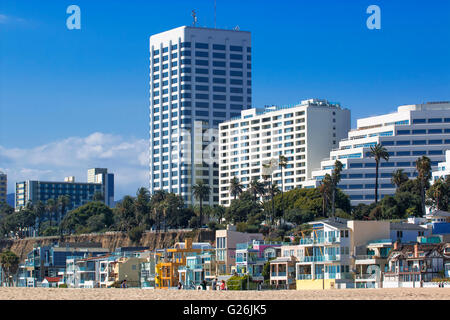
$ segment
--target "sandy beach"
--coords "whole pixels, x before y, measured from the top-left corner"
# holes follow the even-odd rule
[[[51,288],[0,288],[0,300],[259,300],[342,300],[450,300],[450,288],[419,288],[411,289],[407,288],[391,289],[349,289],[345,290],[305,291],[288,290],[272,291],[210,291],[176,290],[122,289],[73,289]]]

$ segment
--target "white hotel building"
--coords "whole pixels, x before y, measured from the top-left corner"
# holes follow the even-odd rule
[[[446,150],[445,153],[445,161],[438,164],[438,166],[437,170],[433,171],[432,174],[432,183],[440,178],[441,178],[445,180],[447,177],[450,177],[450,150]]]
[[[392,173],[398,169],[402,169],[411,178],[417,176],[415,165],[416,160],[423,155],[431,159],[432,170],[436,170],[439,162],[445,161],[445,150],[450,149],[450,102],[435,102],[423,104],[398,106],[398,111],[394,113],[360,119],[357,122],[357,128],[350,131],[347,138],[340,141],[339,147],[331,151],[329,157],[321,162],[320,169],[312,172],[312,180],[305,183],[305,187],[314,187],[322,180],[326,173],[331,174],[335,161],[339,159],[343,164],[342,179],[338,187],[349,196],[353,206],[359,203],[371,204],[374,200],[375,176],[375,161],[370,156],[370,147],[380,143],[389,151],[390,158],[388,162],[381,160],[379,171],[379,198],[395,194],[395,187],[391,182]]]
[[[273,159],[277,159],[281,154],[287,157],[288,161],[287,169],[283,169],[284,189],[300,188],[323,158],[328,155],[331,149],[337,146],[339,141],[345,137],[350,129],[350,111],[325,100],[312,99],[303,101],[299,104],[286,107],[267,107],[263,109],[253,109],[242,111],[241,115],[219,125],[220,204],[228,206],[232,198],[229,192],[230,181],[235,175],[246,189],[253,179],[262,179],[262,165]],[[281,170],[277,169],[273,173],[273,180],[281,189]]]
[[[180,194],[183,198],[186,205],[193,204],[192,186],[201,179],[212,188],[210,197],[206,204],[213,205],[219,203],[219,169],[217,163],[205,162],[204,150],[213,140],[214,133],[212,129],[218,130],[218,124],[240,114],[240,110],[251,108],[251,32],[183,26],[151,36],[150,43],[150,191],[163,190]]]

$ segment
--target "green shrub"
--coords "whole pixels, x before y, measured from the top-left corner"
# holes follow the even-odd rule
[[[133,243],[139,243],[142,237],[143,233],[144,232],[143,227],[138,226],[133,228],[128,231],[128,235],[130,239]]]
[[[59,288],[68,288],[67,284],[61,284],[60,283]]]

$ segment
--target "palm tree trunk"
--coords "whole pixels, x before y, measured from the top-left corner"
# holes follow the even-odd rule
[[[274,224],[275,216],[274,201],[274,197],[273,182],[273,178],[271,174],[271,194],[272,210],[272,217],[271,221],[272,225]]]
[[[378,178],[379,166],[379,162],[380,161],[376,160],[376,170],[375,191],[375,203],[379,202],[378,201]]]
[[[199,224],[199,228],[201,228],[202,224],[202,199],[200,196],[200,215]]]
[[[333,184],[332,191],[332,217],[336,216],[335,215],[335,201],[336,189],[334,185]]]
[[[281,167],[281,181],[282,179],[281,188],[281,199],[282,209],[282,213],[283,225],[284,223],[284,203],[283,199],[284,187],[283,170],[283,167]]]

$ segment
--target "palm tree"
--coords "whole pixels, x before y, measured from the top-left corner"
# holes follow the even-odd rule
[[[392,177],[391,180],[392,184],[396,185],[397,189],[404,183],[408,181],[408,179],[409,179],[407,175],[404,171],[403,169],[398,169],[392,173]]]
[[[196,199],[200,202],[200,208],[199,223],[199,227],[201,227],[202,223],[203,204],[203,200],[208,197],[209,197],[211,189],[208,185],[204,184],[203,180],[198,180],[196,185],[193,186],[193,194]]]
[[[319,186],[319,191],[322,195],[322,213],[325,218],[328,206],[328,203],[330,199],[330,195],[332,187],[331,186],[332,182],[330,174],[326,174],[321,182]]]
[[[282,211],[282,215],[283,221],[285,220],[284,211],[284,204],[283,197],[284,185],[283,172],[283,168],[286,168],[288,163],[288,159],[283,155],[279,155],[279,160],[278,164],[280,168],[281,172],[281,199]]]
[[[438,210],[442,210],[446,211],[448,208],[448,201],[449,191],[447,185],[444,181],[442,177],[435,181],[434,181],[433,185],[427,190],[426,194],[430,200],[429,203],[432,208]]]
[[[57,211],[57,204],[55,200],[53,199],[48,199],[46,202],[46,210],[48,214],[50,223],[50,228],[52,225],[53,214]]]
[[[425,190],[429,185],[429,181],[431,177],[431,163],[429,158],[425,156],[421,156],[416,162],[416,169],[418,173],[417,179],[419,180],[420,186],[421,199],[422,209],[422,214],[425,214]]]
[[[7,281],[9,287],[12,283],[12,278],[17,272],[19,264],[19,257],[13,252],[8,250],[3,252],[0,255],[0,264],[2,268],[4,274],[6,278],[6,283]]]
[[[331,198],[332,206],[332,216],[336,215],[335,214],[335,202],[336,192],[337,186],[341,179],[341,173],[343,168],[343,164],[338,160],[336,160],[334,166],[331,177],[331,192],[332,200]]]
[[[271,195],[272,207],[272,216],[271,221],[272,219],[272,225],[275,221],[275,215],[274,202],[274,198],[279,192],[280,194],[280,190],[277,184],[275,183],[274,183],[269,186],[269,194]]]
[[[45,206],[42,201],[38,201],[34,207],[33,210],[35,219],[36,219],[38,224],[37,233],[38,237],[40,235],[42,218],[44,217],[46,209]]]
[[[242,185],[236,177],[232,177],[234,178],[230,180],[230,193],[234,198],[235,201],[238,195],[239,196],[243,191],[243,187]]]
[[[257,178],[255,178],[250,182],[249,191],[253,194],[255,202],[256,202],[258,194],[259,195],[264,197],[265,189],[264,183],[259,182]]]
[[[156,190],[154,194],[152,196],[150,202],[151,200],[151,205],[153,208],[154,216],[157,227],[158,232],[161,228],[161,214],[162,204],[165,200],[167,196],[167,193],[163,190]]]
[[[58,197],[57,201],[57,205],[60,209],[59,213],[58,224],[61,223],[62,218],[65,216],[67,207],[68,207],[71,202],[71,200],[69,196],[67,195],[62,195]]]
[[[380,144],[379,143],[374,146],[370,146],[370,157],[374,157],[376,163],[375,192],[375,203],[379,202],[378,201],[378,179],[379,165],[381,160],[384,159],[385,161],[389,161],[389,154],[387,151],[387,149]]]

